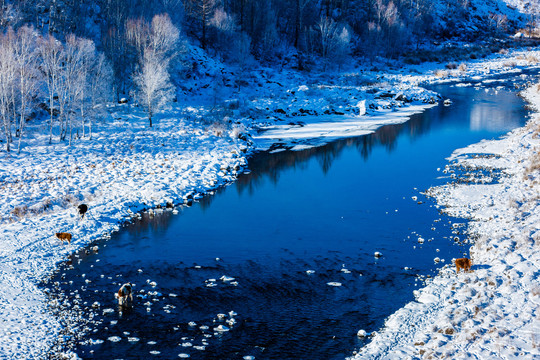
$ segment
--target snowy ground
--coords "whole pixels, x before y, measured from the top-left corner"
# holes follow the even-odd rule
[[[46,295],[36,286],[68,255],[119,228],[121,224],[145,209],[172,204],[177,207],[186,200],[234,180],[246,163],[246,155],[253,151],[249,137],[238,136],[244,128],[250,129],[262,149],[279,142],[281,148],[301,149],[307,146],[316,146],[335,138],[372,132],[380,125],[406,121],[406,114],[439,100],[436,95],[416,86],[421,82],[441,80],[434,71],[445,66],[432,64],[414,68],[415,76],[407,69],[389,74],[366,72],[345,74],[337,79],[303,79],[291,72],[265,71],[249,80],[256,86],[229,102],[227,114],[237,125],[206,125],[200,120],[210,115],[205,108],[169,109],[155,121],[155,127],[149,130],[143,114],[127,105],[111,108],[110,118],[95,125],[94,140],[77,140],[70,148],[64,143],[47,144],[46,138],[35,133],[20,155],[2,152],[0,158],[0,315],[0,359],[43,358],[60,333],[60,325],[46,309]],[[503,185],[478,185],[486,188],[439,189],[434,192],[442,203],[453,205],[450,210],[475,218],[492,216],[495,220],[473,223],[471,233],[490,234],[479,238],[472,252],[477,266],[474,273],[455,276],[451,269],[445,269],[418,297],[421,302],[409,304],[389,319],[387,326],[363,352],[367,356],[393,353],[397,357],[437,351],[451,353],[464,344],[471,344],[467,351],[481,356],[490,351],[511,351],[512,345],[532,356],[536,350],[538,326],[523,322],[533,319],[521,315],[538,309],[540,290],[533,280],[538,274],[537,252],[533,251],[535,232],[533,213],[536,202],[533,188],[523,186],[534,183],[536,175],[523,182],[523,170],[528,166],[535,142],[533,125],[526,129],[519,130],[493,148],[504,156],[500,159],[466,159],[458,161],[483,162],[496,161],[496,166],[505,166],[508,174],[519,174],[504,179]],[[531,56],[540,57],[540,53],[523,51],[469,64],[466,71],[452,70],[445,75],[462,81],[495,73],[503,73],[534,65]],[[73,233],[73,242],[66,246],[53,236],[57,232]],[[90,208],[83,222],[77,218],[76,205],[87,203]],[[511,317],[518,305],[523,311],[518,318]],[[473,342],[461,341],[470,336]]]

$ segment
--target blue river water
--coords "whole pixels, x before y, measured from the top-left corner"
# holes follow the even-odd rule
[[[250,173],[241,175],[235,183],[206,195],[192,206],[180,209],[179,215],[167,210],[152,216],[146,213],[138,220],[98,243],[99,253],[83,252],[73,257],[73,264],[64,264],[46,285],[54,296],[79,306],[77,325],[86,329],[84,337],[70,344],[83,359],[168,359],[179,358],[208,359],[344,359],[365,343],[355,335],[360,328],[370,332],[379,330],[387,316],[414,298],[412,293],[426,276],[433,276],[440,267],[467,252],[466,246],[452,240],[466,238],[463,229],[464,220],[448,218],[422,192],[430,187],[452,181],[442,170],[453,150],[484,139],[495,138],[525,123],[528,112],[515,90],[504,90],[497,84],[464,87],[443,85],[432,88],[453,101],[451,106],[440,105],[412,117],[407,123],[382,127],[372,135],[336,141],[324,146],[297,152],[258,153],[249,162]],[[113,293],[127,280],[134,284],[135,304],[131,310],[118,309]],[[446,262],[433,262],[436,256]]]

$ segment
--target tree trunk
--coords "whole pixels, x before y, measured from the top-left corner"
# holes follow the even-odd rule
[[[6,121],[4,118],[4,124],[6,139],[6,151],[9,152],[10,150],[10,137],[9,135],[10,131],[9,127],[6,123]]]

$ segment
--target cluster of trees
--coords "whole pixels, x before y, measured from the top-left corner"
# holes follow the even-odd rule
[[[92,118],[102,102],[105,95],[111,93],[107,90],[112,73],[103,54],[98,53],[92,41],[69,34],[63,44],[51,35],[40,36],[32,27],[23,26],[15,30],[10,27],[0,37],[0,114],[7,151],[10,151],[14,138],[18,138],[18,152],[21,147],[21,141],[24,135],[26,122],[35,112],[36,107],[44,108],[50,115],[48,122],[50,143],[52,140],[53,128],[57,127],[59,139],[64,140],[68,137],[70,145],[75,133],[79,136],[86,136],[86,128],[90,137],[92,130]]]
[[[42,35],[32,27],[24,25],[15,30],[10,25],[0,37],[0,117],[7,151],[11,150],[13,142],[18,138],[18,151],[20,151],[26,123],[31,116],[35,116],[35,109],[40,108],[48,112],[49,144],[57,132],[59,140],[67,140],[70,145],[75,137],[92,137],[92,120],[101,109],[104,102],[113,100],[110,95],[112,89],[131,80],[130,95],[147,111],[150,127],[155,109],[175,98],[175,89],[170,78],[170,65],[178,54],[180,32],[168,15],[155,15],[149,22],[143,18],[127,19],[122,30],[121,43],[126,52],[114,54],[111,45],[104,47],[105,52],[97,51],[94,41],[69,33],[62,42],[50,34]],[[117,75],[110,64],[116,65]],[[119,76],[125,76],[119,83]]]
[[[117,100],[130,94],[147,111],[150,127],[156,108],[175,98],[173,69],[190,68],[189,59],[185,55],[188,38],[197,43],[210,54],[242,65],[251,57],[270,62],[291,61],[300,69],[315,65],[325,71],[329,66],[341,66],[353,55],[394,57],[437,36],[451,36],[455,25],[471,17],[470,11],[473,6],[469,0],[149,0],[3,0],[0,6],[0,115],[8,150],[16,137],[22,138],[26,122],[33,105],[38,103],[50,113],[48,123],[51,142],[54,127],[58,127],[59,138],[71,141],[74,135],[91,136],[91,112],[96,110],[101,94],[110,94],[104,88],[111,85]],[[481,23],[497,32],[506,30],[509,20],[501,14],[491,14]],[[437,11],[446,6],[443,30],[435,27]],[[538,7],[539,0],[528,0],[526,8],[532,15]]]
[[[135,49],[128,42],[126,24],[134,19],[143,19],[149,23],[155,15],[168,13],[174,26],[184,29],[183,34],[199,41],[202,48],[233,61],[244,61],[250,54],[259,59],[274,60],[287,56],[294,48],[299,56],[299,66],[303,66],[303,61],[318,57],[327,58],[330,51],[339,60],[351,54],[366,56],[381,56],[394,57],[436,36],[451,36],[464,31],[460,24],[473,18],[474,1],[468,0],[222,0],[5,0],[0,21],[5,24],[29,22],[38,28],[56,35],[71,33],[93,39],[106,53],[112,64],[118,83],[118,93],[124,92],[132,85],[120,79],[127,79],[137,62]],[[485,29],[504,30],[508,24],[508,19],[499,14],[492,14],[491,18],[478,21]],[[446,24],[443,28],[436,28],[435,23]],[[537,4],[539,0],[528,0],[524,2]],[[442,21],[436,21],[438,16],[443,16]]]

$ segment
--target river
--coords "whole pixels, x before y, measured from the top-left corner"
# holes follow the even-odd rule
[[[72,264],[64,264],[45,285],[54,294],[69,303],[62,308],[77,308],[74,326],[87,327],[87,335],[75,344],[75,350],[81,358],[167,359],[187,357],[196,359],[343,359],[365,343],[355,335],[360,328],[372,333],[382,327],[386,317],[413,299],[413,290],[422,285],[422,280],[437,273],[437,269],[467,252],[464,221],[443,216],[431,200],[421,194],[426,188],[453,180],[443,170],[453,150],[484,139],[494,138],[524,124],[527,114],[523,101],[512,91],[500,88],[500,82],[473,86],[440,85],[432,88],[454,102],[451,106],[440,105],[413,116],[405,124],[384,126],[371,135],[335,141],[327,145],[300,151],[265,152],[257,154],[249,161],[250,172],[242,175],[232,185],[222,188],[174,214],[167,210],[151,215],[146,213],[138,220],[98,243],[99,252],[82,251],[73,256]],[[127,280],[135,284],[135,306],[129,311],[118,309],[113,294]]]

